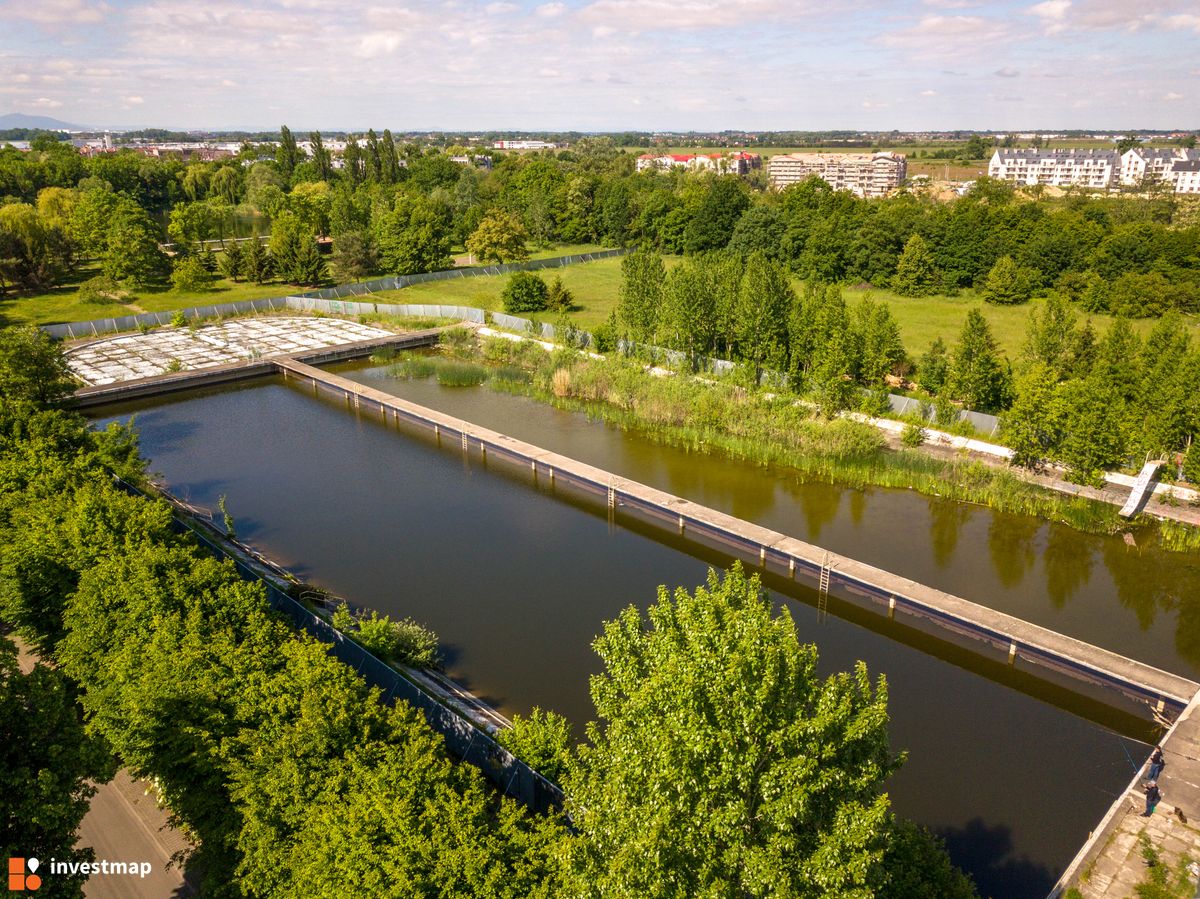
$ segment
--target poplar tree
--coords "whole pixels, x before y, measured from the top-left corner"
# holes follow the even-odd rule
[[[312,161],[320,180],[329,182],[332,178],[332,160],[330,152],[324,145],[320,131],[312,131],[309,136],[312,147]]]
[[[692,368],[695,369],[697,358],[711,350],[714,328],[716,321],[714,292],[706,271],[693,260],[686,260],[666,274],[663,306],[658,325],[658,340],[667,347],[687,354]]]
[[[740,286],[735,316],[735,329],[739,359],[753,365],[757,379],[764,368],[786,370],[788,358],[788,317],[795,300],[786,272],[761,251],[755,251],[749,256]]]
[[[363,179],[363,166],[362,149],[359,145],[357,138],[353,135],[347,135],[346,146],[343,152],[343,170],[349,183],[353,186],[359,185]]]
[[[276,151],[276,161],[286,182],[290,183],[296,167],[300,162],[300,152],[296,140],[287,126],[283,125],[280,129],[280,144]]]
[[[1012,406],[1001,418],[1001,437],[1014,453],[1013,462],[1018,465],[1033,467],[1054,456],[1062,439],[1063,411],[1059,398],[1057,371],[1044,361],[1035,362],[1018,380],[1016,386],[1016,399]]]
[[[663,299],[666,274],[662,258],[657,252],[643,246],[622,258],[622,280],[616,312],[618,322],[627,336],[636,343],[647,343],[652,339],[656,331]]]
[[[390,129],[384,129],[381,147],[381,179],[388,184],[394,184],[401,180],[401,172],[395,142]]]
[[[370,129],[367,134],[365,159],[366,179],[369,183],[379,183],[381,179],[382,167],[382,157],[378,138],[374,130]]]

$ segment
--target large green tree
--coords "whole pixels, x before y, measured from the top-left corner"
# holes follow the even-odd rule
[[[637,343],[645,343],[652,339],[656,331],[663,301],[666,275],[662,257],[651,249],[640,248],[622,258],[622,279],[616,313],[617,320],[627,336]]]
[[[19,670],[15,645],[0,636],[0,857],[39,858],[48,869],[49,859],[93,860],[93,850],[76,848],[78,826],[87,811],[97,783],[107,782],[114,772],[111,757],[104,742],[84,732],[70,684],[60,672],[39,663],[26,675]],[[38,896],[80,898],[85,875],[57,875],[44,877]]]
[[[903,296],[925,296],[937,292],[941,282],[941,274],[927,243],[919,234],[913,234],[906,243],[897,263],[896,271],[891,280],[890,286],[897,293]]]
[[[815,646],[801,644],[787,610],[776,616],[758,581],[736,566],[725,577],[711,572],[707,584],[692,591],[663,589],[645,616],[632,606],[606,625],[595,645],[605,668],[590,684],[598,716],[566,782],[569,813],[579,836],[570,844],[570,895],[659,897],[740,896],[871,896],[889,880],[884,866],[893,822],[883,784],[899,764],[887,745],[887,686],[882,678],[873,684],[861,662],[853,671],[820,677]]]
[[[788,317],[795,300],[786,271],[760,251],[754,251],[747,261],[740,287],[735,314],[735,327],[737,354],[739,359],[750,364],[758,376],[764,368],[786,371],[789,351],[788,332]]]
[[[500,209],[493,209],[482,220],[466,241],[466,250],[475,256],[478,262],[485,264],[489,262],[503,263],[526,260],[530,256],[525,243],[528,236],[525,228],[518,217]]]

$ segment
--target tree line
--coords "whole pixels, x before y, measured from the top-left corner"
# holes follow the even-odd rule
[[[918,187],[885,199],[860,199],[814,178],[780,192],[762,191],[737,177],[655,170],[636,173],[634,156],[607,138],[583,137],[564,150],[497,155],[491,167],[453,161],[482,151],[401,144],[387,131],[353,138],[338,156],[317,131],[307,135],[308,152],[285,126],[275,151],[247,144],[233,159],[185,163],[176,157],[147,158],[128,150],[82,159],[71,146],[40,138],[29,153],[0,148],[0,284],[30,291],[63,282],[80,258],[101,259],[108,277],[124,282],[166,277],[169,267],[142,235],[157,232],[153,216],[169,215],[168,235],[186,258],[197,241],[228,237],[233,211],[257,211],[307,245],[317,236],[333,238],[328,271],[276,259],[273,277],[304,285],[326,276],[343,282],[382,273],[409,274],[448,266],[453,246],[465,246],[473,236],[505,262],[518,257],[525,245],[595,242],[615,246],[650,246],[665,254],[695,254],[728,248],[744,257],[758,249],[805,280],[884,287],[904,296],[954,293],[972,287],[994,303],[1020,303],[1053,291],[1087,311],[1139,317],[1200,310],[1200,229],[1192,209],[1171,194],[1103,199],[1076,191],[1056,200],[1020,193],[1010,185],[981,178],[962,198],[935,201]],[[210,275],[219,271],[211,258],[199,258]],[[97,212],[121,211],[117,220]]]
[[[1029,313],[1026,338],[1018,358],[1010,362],[1000,351],[984,314],[971,308],[955,343],[936,339],[918,359],[905,348],[889,304],[868,297],[848,306],[838,285],[809,280],[799,293],[793,288],[788,267],[758,249],[745,258],[729,250],[685,257],[668,269],[662,256],[646,248],[623,257],[619,302],[609,322],[597,331],[598,342],[611,349],[618,337],[637,345],[658,345],[684,353],[696,368],[707,356],[744,363],[758,382],[765,371],[787,374],[789,389],[813,398],[827,415],[853,408],[875,415],[888,411],[888,383],[899,387],[912,379],[928,399],[939,425],[954,426],[962,409],[1001,414],[1001,437],[1015,450],[1017,463],[1034,466],[1055,458],[1064,462],[1079,481],[1094,482],[1102,471],[1145,456],[1182,456],[1184,478],[1200,483],[1200,450],[1190,449],[1200,431],[1200,347],[1195,346],[1178,311],[1162,316],[1144,342],[1121,316],[1102,335],[1057,292]]]
[[[194,837],[204,896],[414,895],[544,897],[726,895],[971,896],[974,889],[927,833],[894,817],[883,785],[902,760],[887,745],[887,683],[864,669],[822,676],[815,647],[800,644],[788,613],[776,615],[757,580],[737,568],[692,591],[662,592],[646,614],[631,607],[605,626],[595,645],[605,667],[592,686],[598,720],[588,726],[588,745],[574,745],[567,722],[548,712],[519,718],[503,740],[557,777],[567,793],[566,813],[534,814],[489,788],[476,768],[453,761],[421,715],[403,702],[392,708],[323,645],[272,613],[262,589],[173,529],[170,506],[117,489],[112,474],[138,480],[146,468],[131,430],[115,425],[98,432],[59,404],[74,385],[58,351],[38,330],[26,329],[0,335],[0,614],[58,666],[21,679],[0,650],[7,747],[22,763],[4,767],[7,788],[0,796],[0,849],[70,858],[90,779],[104,781],[117,757],[135,776],[151,778],[180,826]],[[47,895],[80,896],[80,883],[47,877]],[[27,820],[47,822],[33,846]]]

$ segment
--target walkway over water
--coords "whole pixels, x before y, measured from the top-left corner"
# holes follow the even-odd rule
[[[648,486],[410,402],[289,358],[272,360],[286,378],[297,379],[344,399],[349,407],[377,412],[385,422],[417,424],[442,440],[458,441],[464,451],[505,459],[529,470],[536,479],[542,477],[605,501],[614,515],[619,509],[676,532],[686,539],[741,557],[773,573],[793,578],[800,574],[816,582],[823,602],[833,588],[871,600],[893,618],[897,609],[951,633],[969,638],[1004,654],[1011,665],[1022,659],[1081,684],[1096,685],[1149,705],[1157,712],[1182,710],[1200,689],[1200,685],[1190,680],[916,582]]]

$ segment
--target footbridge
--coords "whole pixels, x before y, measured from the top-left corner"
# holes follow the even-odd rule
[[[718,550],[780,577],[812,581],[822,609],[831,590],[865,599],[882,614],[894,619],[899,612],[941,631],[966,638],[1014,666],[1020,661],[1081,687],[1097,688],[1133,700],[1164,721],[1184,710],[1200,690],[1196,682],[987,607],[632,480],[360,384],[293,358],[272,358],[271,363],[286,379],[345,402],[348,408],[379,416],[383,424],[415,426],[432,434],[440,444],[461,447],[461,452],[520,466],[534,478],[577,491],[606,504],[611,514],[632,515],[694,543]]]

